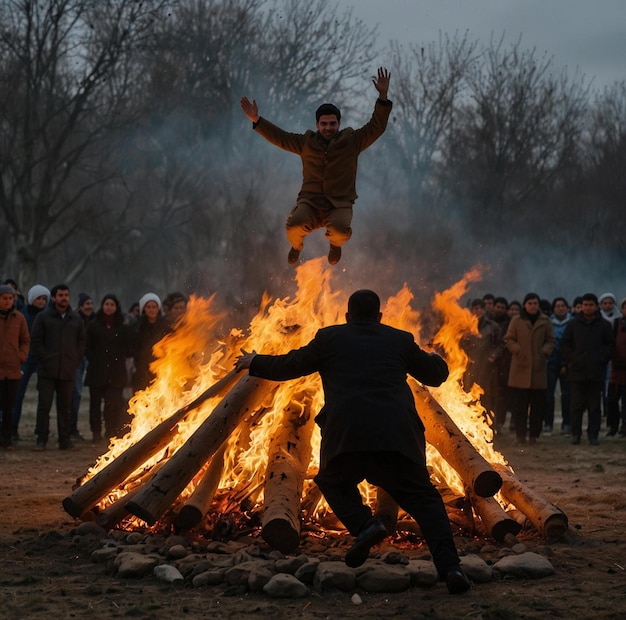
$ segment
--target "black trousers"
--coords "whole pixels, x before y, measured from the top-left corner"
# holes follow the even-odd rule
[[[571,416],[572,436],[580,437],[582,434],[582,425],[584,410],[588,410],[588,419],[587,434],[590,439],[597,439],[601,428],[602,411],[601,406],[604,381],[571,381]]]
[[[19,379],[4,379],[0,381],[0,414],[2,418],[1,428],[2,440],[3,444],[10,445],[11,441],[13,425],[13,411],[16,401],[19,383]]]
[[[371,484],[382,488],[396,501],[398,505],[413,517],[419,525],[429,548],[439,574],[444,577],[448,568],[460,564],[448,518],[441,496],[431,482],[425,464],[416,463],[398,452],[352,452],[339,455],[331,460],[315,477],[315,481],[335,514],[354,537],[373,520],[372,511],[363,501],[357,485],[365,479]]]
[[[514,400],[514,405],[513,415],[517,440],[521,442],[525,441],[527,434],[531,438],[538,438],[542,429],[546,395],[546,389],[511,388]]]
[[[51,379],[38,376],[38,401],[36,419],[36,432],[39,441],[47,442],[49,434],[50,414],[55,394],[56,398],[58,440],[60,445],[70,441],[70,425],[72,396],[74,387],[74,379],[68,380]]]
[[[607,425],[611,433],[618,433],[626,434],[626,385],[623,384],[609,383],[607,394]]]
[[[108,386],[106,387],[89,387],[90,397],[89,415],[90,419],[90,429],[94,435],[100,435],[102,428],[102,419],[104,419],[106,438],[118,437],[124,425],[123,421],[124,411],[123,389],[115,387]],[[101,402],[104,402],[103,408],[101,409]]]

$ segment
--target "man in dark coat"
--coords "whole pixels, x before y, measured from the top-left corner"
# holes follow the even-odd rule
[[[37,315],[33,325],[31,337],[31,346],[40,365],[38,375],[38,397],[36,431],[37,435],[36,450],[40,451],[45,449],[48,440],[50,411],[55,393],[57,398],[57,421],[59,449],[70,449],[74,447],[70,439],[71,403],[77,368],[83,357],[86,345],[86,333],[85,326],[81,318],[69,305],[69,288],[62,284],[51,288],[51,298],[53,303]]]
[[[450,593],[460,593],[469,589],[469,582],[461,570],[448,519],[441,496],[431,482],[426,468],[424,426],[417,413],[412,392],[406,380],[407,373],[427,385],[438,386],[448,377],[447,363],[437,354],[423,352],[410,333],[381,324],[380,300],[374,291],[359,290],[349,298],[346,324],[320,329],[310,343],[299,349],[277,356],[246,353],[237,361],[237,369],[249,368],[250,375],[278,381],[287,380],[320,372],[326,402],[316,418],[322,437],[319,472],[315,480],[335,514],[356,539],[346,556],[346,564],[355,567],[365,562],[371,547],[387,536],[385,527],[364,503],[357,486],[364,479],[386,491],[419,523],[440,576],[445,579]]]
[[[588,412],[588,423],[587,432],[589,443],[594,446],[599,444],[598,437],[601,425],[601,401],[607,365],[611,358],[615,342],[611,324],[600,315],[597,296],[591,292],[582,296],[582,311],[567,324],[561,340],[561,351],[567,363],[567,371],[571,389],[571,420],[572,444],[579,444],[581,440],[583,415],[586,408]]]
[[[241,98],[241,106],[245,115],[253,124],[253,129],[271,143],[280,148],[299,155],[302,161],[303,182],[297,201],[286,222],[286,231],[291,247],[288,257],[289,264],[296,264],[303,246],[304,238],[314,230],[322,227],[326,227],[326,236],[330,243],[328,258],[329,264],[335,264],[341,259],[341,247],[351,236],[352,207],[357,197],[356,186],[358,156],[383,134],[386,128],[393,103],[387,99],[390,75],[382,66],[372,81],[379,95],[370,121],[359,129],[347,128],[340,130],[341,114],[337,107],[329,103],[322,104],[316,111],[316,131],[309,130],[302,134],[287,132],[260,116],[256,100],[251,101],[246,97]]]

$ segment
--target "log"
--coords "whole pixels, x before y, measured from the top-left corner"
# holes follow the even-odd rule
[[[547,538],[558,538],[568,530],[568,518],[559,508],[546,500],[519,480],[510,469],[501,464],[494,465],[503,478],[502,495],[528,518],[535,528]]]
[[[129,516],[129,513],[126,507],[126,503],[135,496],[141,487],[138,486],[108,505],[96,514],[96,523],[104,529],[108,531],[116,526],[125,518]]]
[[[112,490],[120,485],[136,470],[149,459],[167,446],[178,432],[178,423],[184,420],[188,414],[195,410],[204,402],[209,399],[225,392],[232,387],[239,377],[239,373],[234,369],[191,402],[178,410],[115,459],[62,501],[64,509],[72,516],[77,518],[86,513]]]
[[[470,492],[469,496],[473,508],[475,512],[481,519],[486,531],[492,538],[498,542],[503,543],[508,535],[516,536],[521,531],[522,527],[518,522],[510,517],[493,497],[481,498]]]
[[[411,385],[419,415],[424,424],[426,441],[435,447],[441,455],[457,472],[467,487],[476,495],[480,497],[489,497],[497,493],[503,483],[500,475],[477,451],[472,444],[452,420],[447,413],[426,388],[412,381]]]
[[[300,545],[301,505],[303,485],[308,465],[311,458],[311,439],[315,423],[310,407],[312,398],[304,392],[294,396],[289,407],[284,411],[280,431],[273,437],[269,447],[268,463],[265,477],[264,498],[264,511],[262,521],[262,537],[269,545],[283,553],[292,553]]]
[[[175,525],[182,529],[190,529],[200,524],[210,508],[212,500],[218,487],[224,468],[224,453],[229,442],[225,441],[211,459],[192,495],[187,500],[179,512],[174,521]]]
[[[126,505],[129,511],[150,525],[154,524],[181,493],[206,462],[214,455],[219,447],[248,414],[252,414],[264,398],[277,387],[277,383],[253,377],[246,374],[224,398],[211,414],[197,429],[182,447],[168,459],[167,463],[144,485],[139,493]]]

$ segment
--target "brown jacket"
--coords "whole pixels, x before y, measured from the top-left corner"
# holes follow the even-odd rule
[[[0,380],[8,379],[17,380],[21,379],[21,364],[26,361],[30,346],[30,337],[28,328],[24,314],[14,309],[5,317],[0,315]]]
[[[521,315],[512,319],[507,331],[505,339],[506,346],[512,355],[508,384],[510,387],[530,389],[545,389],[547,385],[547,360],[555,346],[555,339],[551,321],[548,317],[541,313],[533,325],[527,316]]]
[[[380,137],[385,130],[393,104],[388,100],[384,102],[379,99],[376,103],[373,114],[369,122],[359,129],[347,128],[342,130],[328,143],[317,131],[307,130],[304,134],[290,133],[278,127],[261,117],[254,126],[255,130],[271,143],[287,151],[301,156],[303,169],[303,181],[300,195],[322,195],[334,202],[346,202],[348,207],[357,199],[356,186],[357,162],[359,154]]]

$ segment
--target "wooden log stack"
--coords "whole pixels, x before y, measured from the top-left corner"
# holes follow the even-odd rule
[[[70,515],[85,520],[95,520],[106,528],[116,527],[126,516],[133,515],[153,526],[169,512],[168,522],[183,530],[198,526],[210,512],[212,500],[222,477],[228,440],[234,430],[261,410],[261,405],[280,384],[232,372],[201,396],[223,394],[222,399],[186,442],[176,450],[166,451],[166,456],[147,472],[132,474],[152,456],[164,449],[177,433],[177,424],[206,399],[201,397],[178,411],[63,500],[63,506]],[[481,520],[483,530],[498,542],[510,540],[520,532],[521,525],[509,516],[493,497],[500,489],[504,498],[522,512],[540,533],[550,538],[563,534],[567,528],[567,517],[556,507],[528,488],[504,465],[491,465],[477,451],[426,388],[420,385],[412,385],[417,407],[426,428],[426,439],[457,472],[465,485],[465,505]],[[312,394],[305,391],[293,395],[291,403],[282,413],[283,417],[279,430],[268,444],[268,463],[264,478],[264,504],[261,535],[269,545],[285,553],[295,552],[300,542],[301,523],[311,519],[318,504],[319,493],[313,484],[303,499],[303,489],[311,456],[311,439],[314,427],[314,413],[311,408]],[[392,534],[396,527],[398,508],[392,498],[379,488],[376,511]],[[124,489],[124,495],[97,511],[96,506],[116,488]],[[193,480],[195,489],[186,500],[181,500],[181,494]]]

